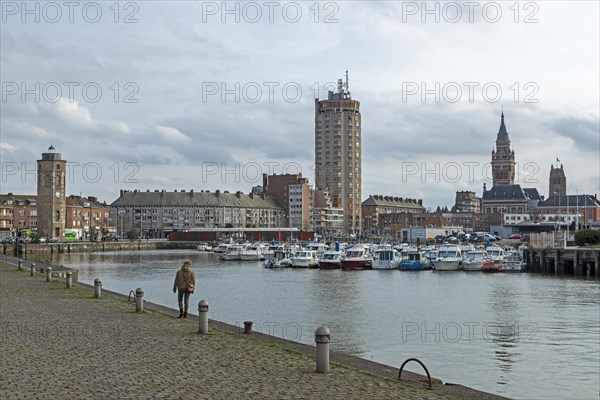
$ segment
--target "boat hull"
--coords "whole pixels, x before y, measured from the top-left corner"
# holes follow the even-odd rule
[[[458,261],[436,261],[435,260],[434,265],[436,271],[458,271],[460,267],[460,262]]]
[[[320,261],[319,264],[319,268],[322,269],[341,269],[341,261]]]
[[[372,269],[372,261],[370,260],[344,260],[341,264],[341,268],[344,270],[357,270]]]

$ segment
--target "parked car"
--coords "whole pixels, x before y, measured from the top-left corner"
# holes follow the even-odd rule
[[[520,240],[522,239],[522,235],[518,234],[514,234],[510,236],[509,235],[509,239],[516,239]]]
[[[58,242],[58,238],[54,237],[50,237],[52,238],[48,238],[47,241],[50,242]]]

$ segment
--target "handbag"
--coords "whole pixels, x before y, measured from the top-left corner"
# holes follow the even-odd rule
[[[186,289],[188,293],[194,293],[195,287],[195,285],[189,282],[186,282]]]

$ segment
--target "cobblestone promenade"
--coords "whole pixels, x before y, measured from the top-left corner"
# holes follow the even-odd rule
[[[0,399],[187,399],[433,399],[452,398],[440,388],[433,391],[418,383],[402,382],[338,363],[332,363],[330,374],[315,373],[315,358],[284,343],[268,342],[221,327],[211,322],[208,335],[199,335],[197,321],[179,319],[147,306],[144,313],[134,313],[135,305],[111,294],[95,300],[92,288],[76,284],[70,289],[65,289],[65,280],[56,278],[49,284],[41,273],[31,278],[28,268],[20,272],[12,265],[0,264]]]

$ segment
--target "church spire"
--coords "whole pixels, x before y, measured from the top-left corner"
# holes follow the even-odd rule
[[[501,124],[498,133],[497,137],[497,141],[509,141],[508,133],[505,125],[504,118],[503,110],[502,109],[501,120]]]

